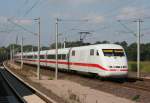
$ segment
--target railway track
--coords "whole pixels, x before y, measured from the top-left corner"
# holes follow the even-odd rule
[[[0,69],[0,74],[2,77],[7,83],[15,95],[18,100],[18,102],[14,102],[15,103],[53,103],[53,101],[48,100],[45,96],[36,91],[30,87],[28,86],[13,75],[8,71],[5,69]],[[4,103],[2,102],[0,101],[0,103]],[[8,103],[12,103],[12,102],[8,102]]]
[[[107,84],[108,85],[114,85],[118,87],[123,87],[131,89],[138,90],[146,92],[149,92],[150,94],[150,80],[149,79],[141,78],[129,78],[131,77],[124,79],[116,80],[116,78],[114,79],[108,79],[102,80],[99,78],[87,78],[87,79],[89,82],[93,79],[94,79],[95,82],[98,86],[99,83],[97,82],[103,82]],[[102,88],[100,87],[98,87],[94,86],[98,89],[98,88]]]
[[[149,90],[150,84],[150,80],[142,78],[139,79],[135,78],[129,78],[122,80],[110,79],[102,80],[98,77],[88,76],[90,75],[85,75],[78,73],[74,73],[70,72],[60,71],[58,75],[59,80],[60,79],[64,79],[73,81],[89,87],[93,89],[94,89],[110,93],[118,96],[123,97],[130,99],[135,98],[133,97],[140,94],[140,98],[145,98],[141,100],[145,102],[143,103],[150,103],[146,101],[150,101],[149,97],[150,93],[150,88]],[[56,71],[50,70],[47,68],[41,68],[41,74],[47,76],[53,76],[55,72]],[[24,65],[24,70],[26,70],[26,68],[31,69],[35,72],[36,72],[36,68],[33,66]]]
[[[104,80],[101,78],[97,76],[93,76],[86,74],[88,75],[84,74],[75,72],[70,72],[62,71],[58,72],[64,75],[68,75],[72,76],[73,75],[75,77],[79,76],[80,77],[84,77],[82,78],[88,81],[92,81],[92,85],[93,83],[93,78],[97,85],[101,80],[101,82],[108,83],[108,84],[111,83],[111,85],[116,85],[124,87],[133,89],[142,90],[148,92],[150,92],[150,79],[143,78],[129,77],[125,79],[115,79],[117,78],[111,79],[113,78],[108,79],[104,79]],[[44,67],[42,69],[46,72],[48,72],[49,70]],[[51,72],[55,72],[53,71],[51,71]]]
[[[122,79],[115,79],[117,78],[111,79],[107,79],[103,81],[100,80],[100,78],[93,78],[97,82],[102,81],[100,82],[108,83],[108,85],[113,85],[121,87],[123,87],[131,89],[143,91],[148,92],[150,93],[150,79],[141,78],[137,78],[129,77],[128,78]],[[92,78],[88,78],[91,79],[92,79]]]
[[[129,88],[140,90],[145,91],[150,93],[150,80],[148,79],[142,78],[138,78],[136,79],[135,77],[136,82],[135,83],[131,83],[127,82],[123,83],[122,86]],[[128,78],[129,80],[133,78]]]
[[[121,87],[129,88],[130,89],[139,90],[143,91],[148,92],[150,93],[150,79],[144,78],[129,77],[124,79],[119,79],[113,78],[103,79],[99,77],[95,77],[87,76],[88,75],[83,76],[82,74],[77,74],[78,75],[77,76],[84,77],[86,77],[83,79],[87,79],[87,81],[92,83],[93,85],[93,82],[90,82],[94,80],[95,84],[99,85],[99,82],[103,82],[108,84],[109,85],[113,85]],[[75,74],[74,76],[75,76],[77,75]],[[66,74],[68,74],[67,72]]]
[[[0,103],[26,103],[22,98],[21,99],[19,95],[18,97],[18,95],[14,90],[14,88],[13,90],[10,84],[9,86],[9,84],[5,79],[5,77],[4,77],[2,68],[0,68],[0,90],[1,88],[0,93]]]
[[[115,79],[107,79],[103,81],[99,80],[98,78],[94,78],[95,80],[95,82],[99,82],[100,81],[106,83],[108,85],[113,85],[119,88],[120,87],[131,89],[138,90],[146,92],[149,92],[150,94],[150,80],[149,79],[139,78],[130,78],[129,76],[129,78],[117,80]]]
[[[143,78],[129,77],[125,79],[119,79],[119,80],[115,78],[113,79],[104,79],[104,80],[98,77],[94,76],[95,77],[88,75],[82,74],[75,72],[76,73],[72,72],[61,71],[60,70],[59,75],[67,75],[82,79],[82,81],[90,82],[88,83],[91,84],[96,84],[93,86],[94,85],[89,85],[92,87],[98,89],[99,84],[102,84],[99,82],[107,83],[109,85],[113,85],[121,87],[125,87],[131,89],[140,90],[148,92],[150,92],[150,79]],[[52,71],[43,67],[42,70],[48,73],[49,71],[51,72],[55,72],[53,71]],[[34,66],[30,66],[33,67],[34,69]]]
[[[146,86],[142,85],[144,86],[136,85],[123,84],[124,87],[133,88],[131,89],[136,89],[148,92],[150,92],[150,87]]]

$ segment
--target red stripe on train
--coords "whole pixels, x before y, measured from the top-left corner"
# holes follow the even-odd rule
[[[58,61],[58,64],[62,64],[71,65],[84,66],[89,67],[93,67],[101,69],[107,71],[118,71],[117,69],[110,69],[110,70],[103,67],[98,64],[84,63],[70,62]],[[56,63],[56,61],[44,60],[40,60],[40,62],[49,63],[54,63],[52,64]],[[25,60],[34,62],[38,62],[38,60],[24,59]],[[119,71],[128,71],[127,69],[120,69]]]

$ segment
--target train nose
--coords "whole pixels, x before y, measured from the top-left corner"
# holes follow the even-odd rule
[[[128,68],[126,59],[122,57],[118,57],[114,58],[110,58],[106,60],[109,62],[106,62],[107,68],[111,69],[110,70],[112,69],[115,70],[113,69],[118,70],[127,69]]]
[[[112,65],[114,66],[111,65],[107,67],[111,70],[118,71],[124,71],[127,70],[125,71],[129,70],[126,68],[129,68],[125,65]]]
[[[127,66],[125,65],[109,65],[108,68],[127,68]]]

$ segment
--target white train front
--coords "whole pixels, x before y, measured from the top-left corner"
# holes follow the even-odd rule
[[[78,71],[82,72],[93,73],[98,75],[102,77],[126,77],[128,72],[128,68],[126,55],[123,48],[119,45],[113,44],[96,44],[98,45],[93,45],[77,47],[67,48],[62,49],[58,49],[58,65],[59,69],[64,69]],[[41,51],[40,54],[40,65],[45,66],[53,67],[55,68],[56,61],[55,60],[55,49],[53,50],[49,50]],[[23,53],[23,62],[29,64],[37,64],[38,61],[37,56],[37,52],[30,52],[26,53]],[[20,61],[21,57],[21,53],[15,55],[16,61]]]

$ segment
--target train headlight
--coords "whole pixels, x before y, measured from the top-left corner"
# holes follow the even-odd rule
[[[113,66],[109,66],[109,68],[113,68]]]
[[[127,66],[123,66],[123,68],[127,68]]]

